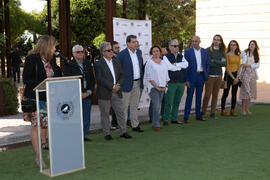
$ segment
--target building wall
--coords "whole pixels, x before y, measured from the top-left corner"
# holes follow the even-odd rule
[[[221,34],[223,38],[226,45],[226,47],[231,39],[237,40],[240,45],[241,51],[247,48],[249,41],[254,39],[257,41],[260,48],[261,62],[259,70],[259,82],[266,82],[270,83],[270,0],[200,0],[196,0],[196,34],[201,37],[201,47],[209,47],[215,34]]]

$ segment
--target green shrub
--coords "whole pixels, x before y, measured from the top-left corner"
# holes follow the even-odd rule
[[[10,114],[17,114],[18,112],[19,103],[18,102],[18,96],[17,98],[18,92],[17,87],[15,83],[13,82],[12,78],[2,78],[0,81],[1,87],[2,85],[4,100],[6,105],[8,109]]]

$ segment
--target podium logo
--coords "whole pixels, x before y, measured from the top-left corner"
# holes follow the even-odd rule
[[[72,115],[74,111],[73,104],[72,102],[65,102],[61,103],[58,103],[57,108],[57,113],[58,117],[59,117],[64,120],[68,120]]]

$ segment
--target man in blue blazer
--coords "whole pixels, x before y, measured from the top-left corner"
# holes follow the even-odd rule
[[[128,106],[130,106],[130,116],[131,124],[133,131],[139,132],[143,132],[144,131],[140,128],[137,114],[137,110],[140,98],[140,89],[143,88],[143,64],[142,53],[141,53],[136,49],[137,47],[137,37],[134,35],[129,35],[126,39],[127,46],[128,47],[123,50],[117,55],[117,58],[121,63],[123,71],[124,71],[125,79],[122,85],[122,90],[124,105],[125,118],[127,121],[127,116]]]
[[[192,43],[193,47],[185,51],[184,58],[188,61],[189,65],[185,72],[187,90],[187,94],[185,106],[184,118],[184,122],[187,123],[189,122],[189,117],[191,109],[192,101],[195,88],[196,90],[196,103],[195,107],[196,115],[196,120],[205,121],[202,116],[200,111],[201,107],[201,101],[204,82],[207,81],[208,77],[209,67],[209,57],[208,53],[206,49],[200,47],[200,37],[195,35],[192,39]]]

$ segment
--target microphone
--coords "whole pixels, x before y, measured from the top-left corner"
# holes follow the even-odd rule
[[[62,58],[62,62],[66,63],[70,63],[70,60],[64,56],[59,52],[56,51],[55,53],[56,57],[60,57],[61,60]]]

